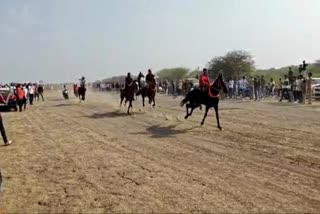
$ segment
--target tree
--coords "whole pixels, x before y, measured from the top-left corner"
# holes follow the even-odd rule
[[[157,74],[160,79],[165,80],[163,79],[172,80],[178,80],[182,79],[188,74],[189,70],[189,69],[181,67],[177,67],[177,68],[164,69],[160,70]]]
[[[208,62],[208,69],[209,75],[211,78],[215,78],[219,72],[223,73],[226,79],[235,77],[239,78],[242,76],[250,76],[254,74],[255,72],[255,67],[253,58],[249,52],[241,50],[238,50],[229,52],[224,56],[216,57],[212,59]]]

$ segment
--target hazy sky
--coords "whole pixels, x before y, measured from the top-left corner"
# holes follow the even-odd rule
[[[222,55],[228,51],[236,49],[244,49],[250,51],[255,57],[257,68],[279,67],[291,64],[297,64],[304,59],[311,61],[320,58],[320,0],[0,0],[0,82],[16,80],[17,81],[42,80],[49,81],[74,81],[84,75],[90,80],[94,80],[115,75],[125,74],[129,72],[134,74],[151,68],[155,71],[165,67],[183,66],[191,68],[204,67],[211,57]]]

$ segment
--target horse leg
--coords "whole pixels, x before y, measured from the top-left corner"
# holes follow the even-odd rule
[[[218,105],[217,103],[214,107],[216,114],[216,118],[218,127],[220,130],[221,132],[223,130],[221,126],[220,127],[219,116],[218,109]]]
[[[153,97],[153,107],[154,109],[156,105],[155,98],[156,97]]]
[[[123,101],[123,99],[125,98],[121,97],[120,106],[121,108]]]
[[[186,104],[186,113],[185,118],[186,120],[189,116],[189,110],[188,112],[190,105],[191,104]]]
[[[134,113],[133,108],[133,104],[132,106],[133,98],[130,102],[131,109],[131,113]]]
[[[129,101],[128,109],[127,113],[129,116],[130,112],[131,102]]]
[[[205,112],[202,122],[201,121],[201,126],[204,125],[205,120],[207,116],[208,110],[209,112],[209,108],[210,107],[206,106]]]
[[[142,96],[142,103],[143,109],[145,106],[145,98],[146,97]]]

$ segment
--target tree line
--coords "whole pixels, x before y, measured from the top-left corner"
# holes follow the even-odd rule
[[[218,73],[222,72],[226,80],[231,79],[238,79],[244,76],[250,77],[254,77],[258,75],[263,76],[267,79],[269,78],[278,79],[284,76],[284,74],[288,74],[289,66],[293,69],[294,73],[297,73],[299,65],[286,66],[278,69],[274,68],[266,69],[256,69],[255,64],[253,57],[250,52],[242,50],[235,50],[228,52],[222,56],[213,57],[207,64],[208,74],[211,79],[215,79]],[[156,73],[160,80],[165,80],[174,81],[181,80],[189,78],[196,78],[203,72],[198,69],[191,69],[183,67],[176,67],[174,68],[165,68],[157,72]],[[320,60],[318,60],[314,63],[308,65],[308,72],[312,72],[314,77],[320,77]],[[104,82],[109,81],[111,82],[124,81],[125,76],[117,76],[103,80]]]

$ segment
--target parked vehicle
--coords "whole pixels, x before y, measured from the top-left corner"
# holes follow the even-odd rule
[[[7,87],[5,88],[0,88],[0,107],[4,108],[13,109],[16,111],[18,110],[17,104],[17,100],[16,96],[11,88]]]
[[[320,78],[313,78],[312,82],[312,86],[313,98],[317,100],[320,99]]]

